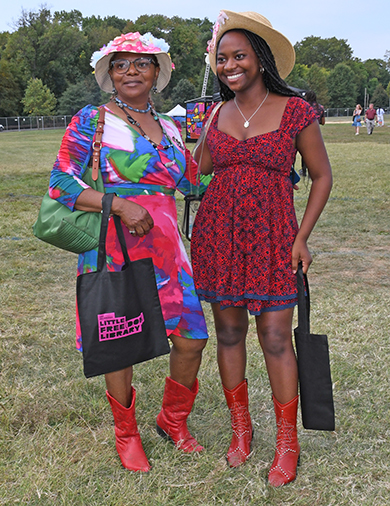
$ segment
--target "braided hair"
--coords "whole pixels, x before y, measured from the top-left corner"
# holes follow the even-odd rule
[[[276,66],[274,57],[269,46],[265,40],[252,32],[242,29],[237,29],[233,31],[241,32],[246,36],[250,43],[264,69],[263,80],[265,85],[270,91],[283,96],[298,96],[298,94],[291,89],[280,76]],[[217,76],[220,89],[220,93],[222,100],[228,101],[234,98],[235,94],[231,89],[220,80],[219,76]],[[218,54],[218,46],[216,52]],[[218,43],[219,45],[222,37]]]

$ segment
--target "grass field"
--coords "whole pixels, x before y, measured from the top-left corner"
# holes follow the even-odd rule
[[[198,456],[183,455],[156,435],[155,418],[160,408],[165,377],[168,373],[168,358],[163,357],[135,368],[134,383],[137,390],[137,419],[145,450],[154,468],[148,475],[132,474],[121,467],[115,448],[112,416],[106,398],[103,378],[84,379],[81,357],[74,347],[74,321],[76,256],[42,243],[33,237],[31,227],[36,217],[63,131],[7,132],[0,133],[0,277],[1,281],[0,348],[0,505],[176,506],[249,505],[351,505],[380,506],[390,504],[390,340],[390,128],[377,128],[371,137],[362,129],[358,137],[350,125],[331,124],[321,127],[334,172],[334,186],[330,200],[310,240],[314,261],[310,271],[313,333],[327,333],[330,345],[337,428],[332,434],[304,430],[299,421],[299,435],[302,451],[298,479],[282,489],[271,489],[265,481],[272,461],[276,431],[269,384],[252,319],[248,339],[248,369],[250,406],[255,432],[252,456],[245,466],[235,470],[227,468],[225,456],[231,437],[229,419],[216,364],[216,341],[209,306],[205,306],[211,336],[199,374],[200,392],[189,420],[190,429],[206,449]],[[302,215],[308,194],[308,186],[302,182],[295,196],[298,217]]]

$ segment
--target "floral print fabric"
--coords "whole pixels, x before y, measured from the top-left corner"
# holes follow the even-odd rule
[[[233,306],[247,308],[251,314],[259,315],[264,311],[279,310],[296,305],[296,280],[291,268],[291,250],[298,228],[293,202],[293,192],[290,171],[296,155],[293,140],[301,130],[316,120],[315,113],[309,104],[300,98],[290,97],[287,102],[279,128],[275,131],[240,141],[218,130],[218,111],[210,127],[207,139],[214,167],[214,175],[203,199],[194,224],[191,245],[192,262],[196,289],[201,299],[211,302],[219,302],[222,308]]]
[[[119,196],[133,201],[145,207],[151,215],[155,225],[147,235],[141,238],[132,236],[124,226],[130,260],[151,257],[154,263],[157,284],[168,336],[173,333],[182,337],[199,339],[208,337],[202,309],[194,287],[191,267],[177,227],[177,216],[174,193],[177,189],[186,195],[196,179],[196,163],[189,163],[180,135],[173,121],[168,117],[159,114],[160,120],[173,145],[172,147],[165,135],[157,150],[134,129],[106,107],[105,123],[100,160],[100,168],[106,192],[114,192]],[[87,186],[80,178],[87,167],[92,151],[92,141],[96,128],[99,108],[87,106],[75,115],[64,136],[50,179],[50,195],[73,210],[78,196]],[[119,271],[123,264],[123,258],[113,222],[110,218],[107,239],[107,270]],[[97,267],[97,250],[92,250],[79,255],[77,274],[94,271]],[[76,318],[77,348],[83,349],[78,318]],[[201,182],[201,192],[206,189]]]

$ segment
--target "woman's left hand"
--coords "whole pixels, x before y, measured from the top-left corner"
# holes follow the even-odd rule
[[[306,274],[312,261],[312,257],[308,248],[306,240],[299,238],[299,232],[293,244],[292,251],[292,270],[295,275],[299,267],[298,266],[299,262],[302,262],[302,271]]]
[[[307,246],[307,241],[328,199],[332,185],[332,179],[331,168],[321,134],[319,124],[315,121],[301,131],[297,138],[297,147],[306,163],[312,182],[309,196],[305,212],[297,235],[292,248],[292,270],[296,274],[299,261],[302,261],[303,272],[306,273],[312,261],[312,258]]]

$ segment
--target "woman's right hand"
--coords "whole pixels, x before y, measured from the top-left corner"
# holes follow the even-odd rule
[[[299,262],[302,262],[302,271],[306,274],[312,262],[312,257],[309,250],[307,245],[307,241],[300,236],[299,231],[293,244],[292,251],[292,270],[293,274],[297,274],[298,266]]]
[[[147,210],[143,207],[129,200],[115,196],[113,200],[111,209],[112,213],[118,215],[122,221],[132,234],[142,237],[148,233],[154,225],[153,219]],[[91,188],[87,188],[81,192],[76,201],[75,205],[75,209],[90,212],[100,212],[102,208],[101,200],[104,194]]]
[[[153,219],[149,213],[145,208],[134,202],[119,197],[115,197],[112,204],[112,212],[120,217],[122,221],[132,234],[142,237],[151,231],[154,225]]]

